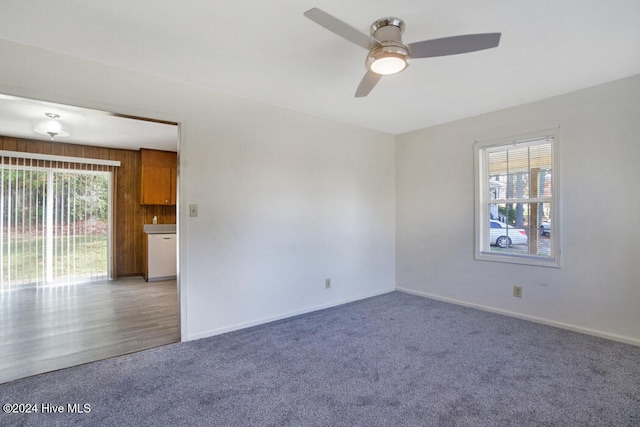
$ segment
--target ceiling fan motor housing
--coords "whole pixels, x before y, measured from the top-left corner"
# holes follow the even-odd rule
[[[401,36],[405,29],[405,23],[401,19],[393,17],[386,17],[378,20],[371,25],[370,34],[380,42],[393,41],[400,43],[402,43]]]
[[[393,74],[403,70],[409,65],[410,61],[409,51],[406,45],[402,41],[401,36],[405,28],[405,24],[401,19],[392,17],[383,18],[373,23],[370,30],[371,34],[380,44],[371,48],[367,56],[366,63],[366,67],[379,74]],[[392,72],[385,72],[376,67],[376,63],[382,59],[396,61],[400,69],[396,69]]]

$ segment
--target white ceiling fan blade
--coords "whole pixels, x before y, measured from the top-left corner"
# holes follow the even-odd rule
[[[379,45],[379,42],[372,37],[356,29],[335,17],[317,8],[313,8],[303,13],[306,17],[323,27],[347,40],[360,46],[366,49]]]
[[[408,44],[411,58],[421,58],[451,55],[472,52],[492,48],[498,46],[500,39],[501,33],[485,33],[483,34],[474,34],[455,36],[416,42]]]
[[[355,93],[355,97],[364,97],[368,95],[382,77],[382,75],[373,72],[368,70],[361,81]]]

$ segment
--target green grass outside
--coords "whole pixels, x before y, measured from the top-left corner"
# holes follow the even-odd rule
[[[54,256],[53,267],[54,278],[78,275],[107,275],[107,234],[93,235],[59,236],[54,238],[53,252]],[[2,258],[2,272],[3,280],[7,280],[25,282],[35,282],[44,277],[44,237],[30,237],[23,239],[13,239],[9,242],[5,241],[2,246],[3,251]],[[73,255],[75,246],[75,258]]]

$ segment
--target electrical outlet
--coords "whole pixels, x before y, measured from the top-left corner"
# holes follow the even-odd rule
[[[522,298],[522,287],[520,286],[514,286],[513,289],[513,296],[518,298]]]
[[[330,278],[326,278],[325,281],[325,289],[330,289],[331,287],[331,280]]]

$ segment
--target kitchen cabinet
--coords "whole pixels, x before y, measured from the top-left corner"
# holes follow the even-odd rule
[[[145,149],[141,149],[141,205],[176,205],[177,173],[177,153],[165,151]]]

